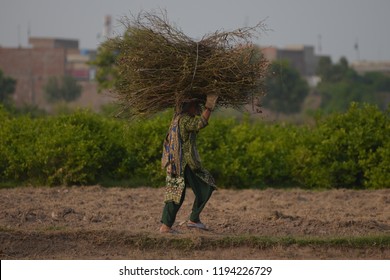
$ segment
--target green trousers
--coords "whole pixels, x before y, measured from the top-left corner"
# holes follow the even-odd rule
[[[191,187],[195,195],[195,199],[193,204],[192,211],[189,219],[193,222],[200,222],[200,215],[215,188],[211,186],[198,177],[187,165],[184,172],[185,186],[179,204],[175,204],[174,202],[169,202],[165,203],[163,210],[161,222],[166,225],[170,227],[174,224],[177,214],[184,201],[185,197],[185,193],[188,186],[192,186]]]

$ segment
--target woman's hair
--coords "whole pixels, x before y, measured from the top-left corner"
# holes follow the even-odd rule
[[[190,100],[192,101],[187,101],[182,103],[180,112],[183,113],[188,112],[191,106],[195,105],[197,110],[200,114],[201,108],[201,106],[199,101],[195,100]]]

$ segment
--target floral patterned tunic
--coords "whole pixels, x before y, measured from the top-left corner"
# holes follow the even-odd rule
[[[187,164],[193,172],[206,183],[215,188],[217,187],[211,174],[207,170],[202,167],[201,161],[197,150],[196,141],[197,133],[209,123],[201,116],[191,116],[188,114],[182,114],[175,117],[172,123],[166,139],[164,143],[164,147],[162,165],[167,171],[166,183],[165,202],[173,201],[174,203],[179,204],[182,193],[185,187],[184,170]]]

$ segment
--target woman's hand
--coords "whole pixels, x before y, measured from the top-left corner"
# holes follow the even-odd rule
[[[205,105],[206,109],[208,109],[212,111],[215,109],[216,104],[218,97],[218,96],[214,94],[211,94],[207,95],[206,103]]]

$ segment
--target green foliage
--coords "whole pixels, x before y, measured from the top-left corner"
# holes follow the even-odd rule
[[[1,148],[0,152],[3,163],[0,168],[1,176],[12,181],[25,181],[36,184],[46,184],[55,185],[64,184],[68,185],[75,184],[89,184],[100,180],[105,176],[114,176],[119,163],[120,155],[124,153],[123,147],[118,144],[120,133],[117,122],[106,120],[87,112],[78,112],[73,115],[33,119],[24,116],[8,120],[1,130]]]
[[[298,71],[292,67],[287,61],[274,61],[269,68],[269,74],[266,79],[267,95],[263,101],[263,106],[277,112],[281,112],[289,114],[300,112],[302,104],[308,94],[309,90],[307,83],[300,75]]]
[[[50,137],[42,137],[38,139],[36,143],[37,155],[37,161],[44,164],[41,168],[43,179],[48,181],[50,185],[57,184],[90,184],[102,179],[105,176],[115,176],[116,170],[120,163],[120,155],[124,153],[123,147],[118,143],[119,137],[117,124],[98,117],[86,112],[79,112],[74,114],[65,116],[58,117],[49,124],[46,125],[47,133],[51,131],[56,131],[61,132],[55,134]]]
[[[116,65],[116,61],[119,51],[113,51],[113,44],[116,40],[107,40],[99,46],[95,60],[91,62],[91,64],[97,66],[96,79],[98,83],[99,90],[107,89],[111,89],[115,87],[115,84],[119,79],[118,71]]]
[[[380,187],[390,186],[390,182],[389,169],[386,165],[386,161],[385,157],[387,152],[383,150],[387,146],[390,141],[390,122],[389,115],[381,112],[375,107],[367,105],[360,109],[355,102],[350,108],[346,114],[335,114],[326,119],[319,122],[317,128],[309,132],[304,141],[305,145],[297,146],[293,152],[292,168],[293,172],[293,177],[297,179],[300,184],[309,187],[366,187],[375,186]],[[381,170],[385,172],[382,174],[377,174]]]
[[[219,186],[240,188],[274,186],[298,186],[306,188],[330,188],[334,187],[355,188],[377,188],[390,187],[390,120],[389,112],[384,113],[374,106],[369,105],[359,106],[354,103],[346,113],[332,115],[319,121],[315,127],[306,127],[278,124],[269,124],[251,121],[247,115],[242,121],[231,118],[212,118],[209,126],[200,132],[198,147],[204,165],[215,177]],[[26,183],[38,185],[63,185],[103,183],[107,181],[128,182],[129,186],[140,185],[164,186],[164,172],[160,167],[162,144],[171,119],[171,111],[142,122],[127,123],[84,111],[52,117],[31,118],[26,116],[13,116],[0,106],[0,181]]]
[[[47,83],[44,88],[45,95],[48,102],[53,103],[61,101],[70,102],[75,100],[79,98],[81,94],[82,88],[74,78],[70,76],[63,76],[60,82],[57,77],[50,77]]]
[[[320,92],[322,99],[322,103],[321,105],[325,112],[343,112],[347,110],[352,102],[367,103],[377,105],[380,109],[385,110],[386,106],[385,101],[388,97],[390,93],[390,78],[381,73],[372,72],[360,75],[348,65],[348,61],[344,58],[341,58],[339,62],[333,65],[329,58],[322,58],[319,62],[318,73],[322,80],[318,87],[318,91]]]
[[[16,80],[10,77],[8,77],[4,76],[3,72],[0,68],[0,103],[4,104],[8,104],[10,95],[14,93],[16,84]]]
[[[369,85],[361,84],[363,85],[358,86],[352,82],[346,81],[342,81],[337,83],[325,83],[320,86],[320,89],[322,97],[322,106],[326,112],[343,112],[350,106],[351,102],[367,103],[374,104],[378,103],[377,97],[373,91],[371,90]]]
[[[332,64],[331,58],[327,57],[323,57],[321,58],[320,58],[318,66],[317,73],[321,78],[323,82],[330,82],[335,83],[340,82],[346,79],[351,77],[357,79],[358,75],[353,69],[349,67],[348,62],[343,56],[337,64]]]
[[[126,156],[123,160],[119,173],[122,178],[132,178],[138,181],[155,186],[163,183],[164,179],[164,173],[161,167],[162,144],[163,140],[166,135],[170,120],[170,115],[164,114],[144,122],[134,123],[125,127],[123,142],[122,142],[127,152]]]
[[[29,116],[33,118],[46,116],[47,112],[43,109],[40,108],[36,105],[28,104],[24,104],[21,106],[16,106],[13,104],[10,104],[6,105],[6,108],[9,113],[10,114],[14,116]]]
[[[298,128],[291,126],[269,125],[262,123],[251,123],[247,117],[243,122],[239,123],[232,119],[219,119],[211,122],[208,128],[201,132],[199,139],[199,150],[205,165],[211,172],[215,176],[218,183],[223,186],[240,188],[255,187],[259,187],[269,185],[275,186],[283,184],[289,181],[290,172],[286,162],[289,150],[294,145]]]

